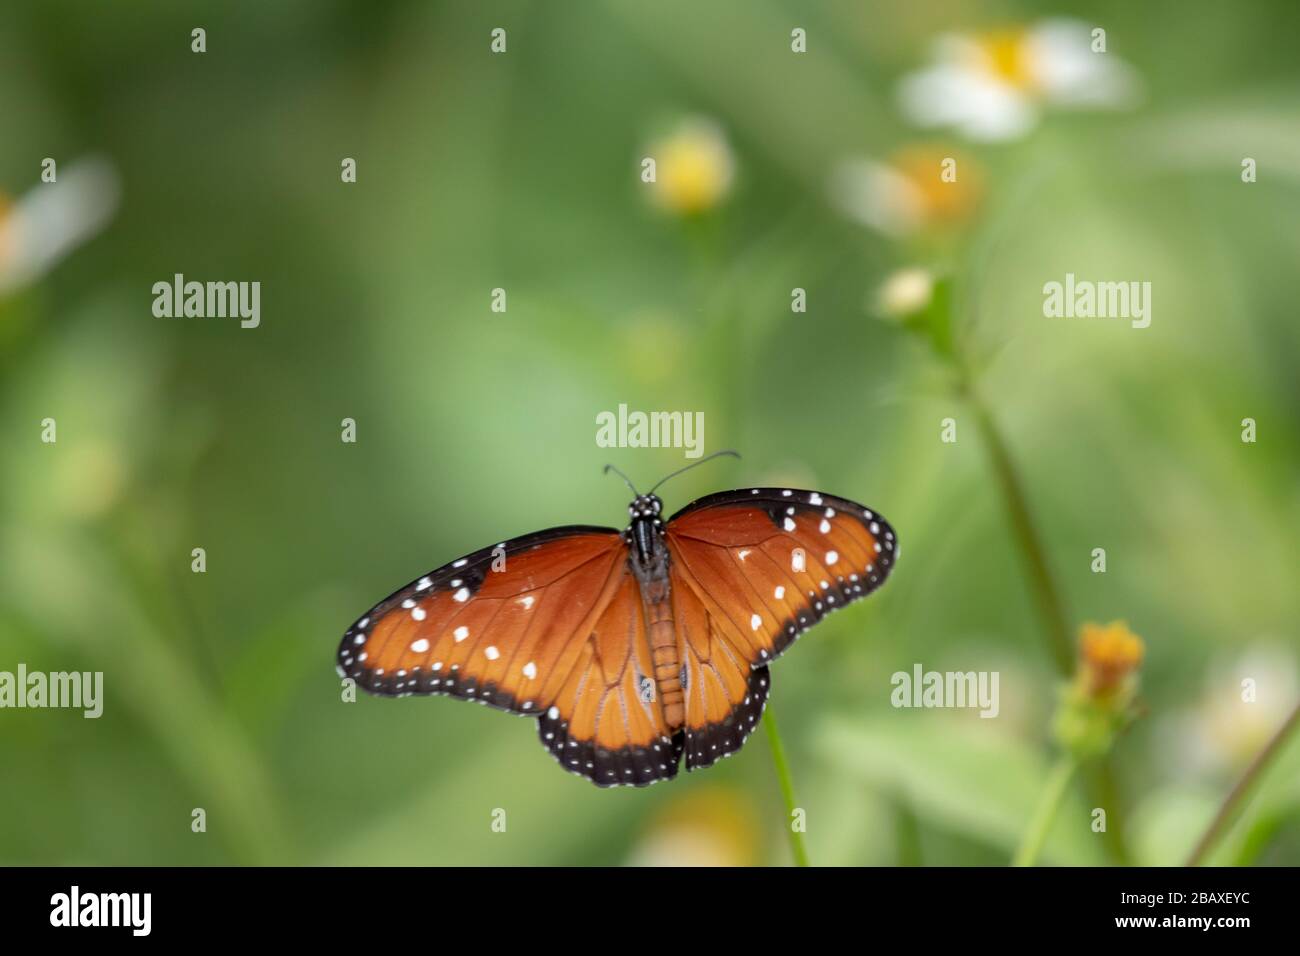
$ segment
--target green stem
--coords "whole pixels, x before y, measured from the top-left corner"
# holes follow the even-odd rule
[[[1225,799],[1215,816],[1188,858],[1185,865],[1190,867],[1199,866],[1230,826],[1247,797],[1279,752],[1287,738],[1300,723],[1300,703],[1298,703],[1274,735],[1254,759]]]
[[[990,414],[974,391],[968,388],[966,394],[974,412],[978,428],[986,447],[1009,514],[1011,525],[1024,559],[1032,590],[1049,638],[1050,650],[1057,669],[1064,676],[1070,673],[1073,664],[1072,641],[1063,602],[1056,586],[1040,539],[1032,520],[1023,486],[1006,445]]]
[[[967,369],[958,361],[958,387],[974,412],[977,428],[988,452],[1010,519],[1011,527],[1020,550],[1038,610],[1049,641],[1049,649],[1058,673],[1068,676],[1073,666],[1073,647],[1068,615],[1029,509],[1026,493],[1006,443],[992,416],[973,386]],[[1104,754],[1087,772],[1087,782],[1094,799],[1101,805],[1114,809],[1119,806],[1118,791],[1109,754]],[[1116,863],[1126,864],[1128,860],[1122,813],[1111,812],[1112,826],[1107,832],[1107,845]]]
[[[789,837],[792,852],[796,866],[807,867],[809,863],[803,833],[793,827],[796,804],[791,776],[780,735],[775,720],[770,702],[768,702],[763,720],[772,752],[774,764],[782,792],[787,812],[786,827]]]
[[[1127,866],[1131,862],[1128,855],[1125,817],[1123,813],[1119,812],[1120,802],[1111,755],[1109,750],[1097,759],[1086,772],[1090,789],[1098,806],[1111,808],[1106,833],[1109,838],[1108,844],[1114,863]]]
[[[1025,867],[1034,865],[1049,832],[1069,783],[1078,765],[1077,759],[1068,755],[1063,755],[1058,760],[1052,771],[1033,817],[1012,860],[1012,866]]]
[[[898,851],[898,866],[918,867],[923,865],[919,822],[915,813],[903,797],[899,797],[896,806],[896,821],[895,828]]]

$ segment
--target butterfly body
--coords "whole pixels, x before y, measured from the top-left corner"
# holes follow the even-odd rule
[[[647,625],[647,633],[654,670],[653,680],[666,726],[674,733],[683,726],[684,714],[681,660],[671,602],[670,556],[660,517],[663,502],[652,494],[639,496],[628,506],[633,520],[624,534],[629,546],[628,566],[637,581]]]
[[[346,631],[338,652],[338,671],[377,695],[446,694],[537,719],[540,740],[564,767],[602,786],[648,784],[675,776],[683,756],[688,770],[706,767],[741,748],[761,716],[770,687],[768,664],[825,614],[864,596],[884,582],[897,556],[894,530],[876,513],[849,500],[806,490],[753,488],[715,494],[691,503],[665,522],[659,497],[639,494],[629,507],[631,521],[624,531],[588,526],[561,527],[504,542],[439,567],[379,602]]]

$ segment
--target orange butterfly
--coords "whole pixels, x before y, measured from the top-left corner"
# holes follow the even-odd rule
[[[661,498],[633,493],[627,530],[573,525],[537,532],[467,555],[421,577],[374,606],[346,631],[338,651],[338,672],[373,694],[388,696],[446,694],[537,719],[541,741],[565,768],[602,786],[643,786],[675,776],[683,753],[688,771],[709,766],[739,749],[759,722],[769,691],[768,664],[824,615],[871,593],[885,581],[898,555],[895,532],[881,515],[847,499],[805,490],[757,488],[717,493],[694,501],[664,523]]]

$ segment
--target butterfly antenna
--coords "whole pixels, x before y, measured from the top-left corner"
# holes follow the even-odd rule
[[[612,471],[625,481],[635,497],[641,497],[633,484],[627,476],[612,464],[606,464],[603,469],[603,473],[607,474]]]
[[[672,473],[662,479],[649,490],[648,494],[653,494],[656,489],[669,480],[687,471],[712,459],[722,456],[730,456],[738,459],[742,458],[737,451],[727,449],[715,452]]]

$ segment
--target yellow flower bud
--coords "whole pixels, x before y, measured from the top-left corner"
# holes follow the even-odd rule
[[[1139,667],[1144,657],[1144,645],[1140,638],[1131,631],[1126,622],[1116,621],[1104,626],[1093,623],[1084,623],[1080,633],[1080,663],[1079,678],[1085,691],[1092,697],[1106,696],[1121,686]]]
[[[1062,690],[1061,703],[1053,722],[1054,734],[1060,744],[1078,757],[1087,758],[1106,752],[1113,745],[1116,735],[1134,716],[1132,704],[1136,691],[1136,672],[1144,656],[1144,644],[1122,620],[1105,625],[1086,623],[1080,629],[1079,665],[1073,682]]]
[[[683,215],[699,214],[713,208],[728,196],[734,176],[733,154],[721,129],[713,122],[705,119],[692,118],[683,121],[672,133],[652,146],[650,154],[655,160],[656,174],[652,194],[656,202],[665,209]]]

